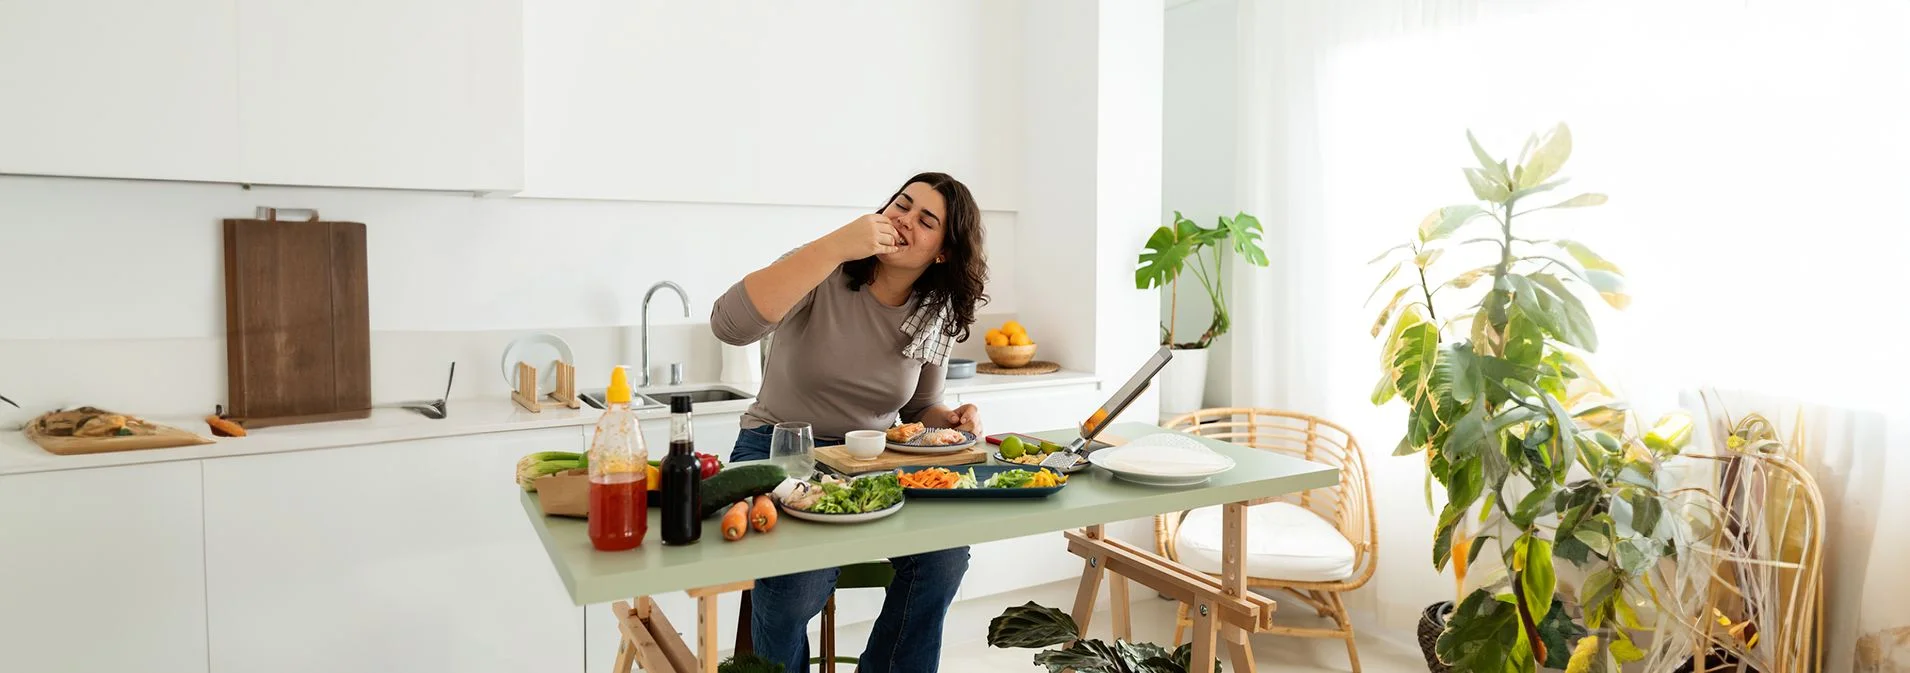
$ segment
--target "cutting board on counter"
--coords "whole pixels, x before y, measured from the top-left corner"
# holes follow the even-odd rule
[[[966,449],[949,453],[928,455],[902,453],[887,449],[873,461],[860,461],[850,456],[842,446],[819,446],[814,449],[814,455],[817,461],[840,473],[853,474],[891,470],[902,467],[954,466],[981,463],[988,459],[988,453],[982,448],[983,444],[979,443]]]
[[[363,223],[322,221],[313,210],[309,220],[280,220],[276,210],[262,209],[258,219],[227,219],[223,221],[228,363],[228,417],[250,428],[360,418],[370,415],[371,397],[366,231]]]

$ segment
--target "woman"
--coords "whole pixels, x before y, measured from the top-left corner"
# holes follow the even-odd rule
[[[950,409],[940,403],[950,343],[967,339],[987,279],[980,211],[965,185],[943,173],[926,173],[910,178],[876,214],[865,215],[746,276],[715,303],[711,323],[718,339],[739,346],[776,333],[758,398],[746,414],[731,460],[767,459],[774,423],[808,421],[819,441],[834,440],[856,429],[886,429],[899,420],[980,432],[973,404]],[[944,617],[968,565],[968,549],[964,547],[891,559],[896,573],[857,669],[868,673],[937,671]],[[755,652],[795,673],[808,670],[807,622],[822,609],[836,582],[838,568],[758,579],[752,594],[751,635]]]

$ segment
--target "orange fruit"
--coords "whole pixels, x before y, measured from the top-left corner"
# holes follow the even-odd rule
[[[985,343],[990,346],[1005,346],[1009,345],[1010,338],[1008,336],[992,330],[985,338]]]
[[[1032,345],[1033,343],[1025,333],[1018,332],[1009,337],[1009,345],[1022,346]]]
[[[992,343],[992,341],[998,337],[1006,339],[1006,335],[1000,329],[989,329],[985,335],[985,339]]]
[[[1025,328],[1016,321],[1008,321],[1003,326],[1000,331],[1011,336],[1017,334],[1026,334]]]

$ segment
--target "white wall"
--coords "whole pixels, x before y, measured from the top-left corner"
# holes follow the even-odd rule
[[[1025,281],[1016,309],[1033,338],[1042,346],[1038,357],[1120,378],[1135,370],[1156,349],[1156,296],[1132,285],[1134,263],[1160,210],[1163,11],[1157,4],[1069,1],[1026,4],[1024,20],[1031,29],[1025,38],[1025,174],[1027,182],[1018,219]],[[1123,418],[1153,422],[1157,413],[1156,398],[1150,391]]]
[[[1030,224],[1018,230],[1018,248],[1041,253],[1026,255],[1031,283],[1028,295],[1020,300],[1021,321],[1038,347],[1037,357],[1084,370],[1093,367],[1095,332],[1073,327],[1094,324],[1095,305],[1079,298],[1093,295],[1097,279],[1092,244],[1096,220],[1097,34],[1095,6],[1090,2],[1063,1],[1026,4],[1022,23],[1043,28],[1024,35],[1024,174],[1027,178],[1019,217]]]
[[[596,370],[637,357],[634,345],[643,291],[656,281],[676,280],[691,297],[691,318],[684,319],[673,295],[659,294],[652,309],[654,362],[690,358],[692,378],[714,380],[717,349],[705,326],[712,301],[745,273],[881,204],[891,186],[870,194],[866,208],[842,208],[556,200],[481,199],[445,193],[260,187],[248,190],[229,185],[11,177],[0,177],[0,267],[13,289],[0,297],[0,390],[34,409],[109,398],[148,414],[205,413],[225,396],[220,217],[250,217],[254,206],[315,207],[327,218],[367,223],[375,402],[437,395],[446,360],[462,359],[458,394],[489,394],[501,391],[495,360],[516,332],[561,329],[579,351],[583,386],[608,375]],[[1015,213],[986,212],[994,265],[988,314],[1013,313],[1015,302]]]
[[[1158,334],[1152,318],[1157,308],[1157,295],[1134,287],[1132,270],[1161,209],[1164,15],[1161,7],[1152,3],[1101,3],[1099,44],[1097,153],[1096,284],[1097,333],[1096,370],[1119,378],[1135,370],[1158,348]],[[1157,396],[1150,395],[1137,402],[1128,420],[1150,421],[1158,414]]]
[[[1244,208],[1235,192],[1238,110],[1236,52],[1237,1],[1233,0],[1193,0],[1170,6],[1166,11],[1161,224],[1170,224],[1175,211],[1205,227],[1215,226],[1219,215],[1233,215]],[[1209,326],[1212,315],[1210,298],[1190,272],[1178,289],[1179,308],[1172,307],[1173,294],[1161,290],[1161,322],[1173,319],[1176,342],[1192,342]],[[1233,376],[1230,335],[1222,335],[1211,348],[1205,402],[1209,407],[1228,404]],[[1223,255],[1221,268],[1212,271],[1218,277],[1225,277],[1234,255]],[[1232,288],[1222,283],[1231,303]],[[1238,314],[1240,305],[1228,304]]]
[[[962,178],[995,209],[1015,209],[1020,185],[1019,33],[1016,3],[1006,0],[825,0],[786,4],[736,0],[693,2],[628,2],[624,0],[541,0],[525,3],[526,51],[527,193],[543,196],[632,198],[675,201],[858,206],[913,172],[938,169]]]
[[[1026,186],[1018,219],[1024,283],[1016,307],[1032,338],[1041,346],[1039,356],[1075,368],[1095,371],[1117,383],[1141,365],[1156,347],[1156,295],[1133,288],[1133,265],[1160,208],[1161,103],[1163,14],[1160,4],[1068,1],[1025,3],[1024,79]],[[1154,422],[1158,415],[1158,396],[1150,390],[1128,408],[1121,420]],[[1152,540],[1146,521],[1110,525],[1110,534],[1138,542]]]
[[[447,360],[462,362],[454,395],[502,394],[495,361],[510,338],[532,330],[559,330],[579,352],[580,386],[600,385],[609,364],[634,362],[642,291],[658,280],[676,280],[691,296],[690,319],[664,294],[654,309],[653,362],[688,360],[692,379],[714,380],[718,349],[704,327],[712,300],[743,274],[861,214],[872,211],[911,173],[946,171],[968,183],[985,212],[991,279],[981,329],[1013,316],[1018,304],[1017,203],[1022,186],[1021,16],[1007,0],[896,3],[837,0],[781,9],[740,2],[655,3],[566,0],[524,3],[526,195],[554,198],[477,198],[460,193],[0,176],[0,366],[0,391],[32,409],[105,402],[150,415],[204,414],[225,397],[220,219],[251,216],[257,206],[316,208],[327,218],[367,223],[375,403],[436,396]],[[1086,334],[1092,326],[1077,322],[1042,333],[1064,342],[1069,328]],[[980,356],[980,331],[957,355]]]

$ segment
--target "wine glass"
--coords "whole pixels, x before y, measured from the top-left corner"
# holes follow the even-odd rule
[[[805,422],[787,422],[774,425],[770,453],[771,462],[784,468],[788,477],[800,480],[808,480],[815,471],[813,430],[810,424]]]

